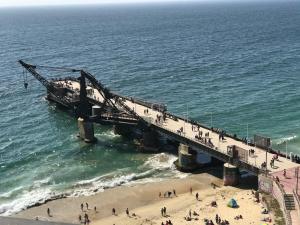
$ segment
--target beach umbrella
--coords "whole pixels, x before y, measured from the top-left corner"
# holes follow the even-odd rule
[[[237,208],[238,206],[238,205],[235,199],[232,198],[232,200],[231,198],[227,205],[229,207],[233,208]]]

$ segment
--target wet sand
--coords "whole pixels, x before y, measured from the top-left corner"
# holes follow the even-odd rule
[[[90,224],[103,225],[115,224],[116,225],[160,224],[170,219],[175,224],[204,224],[204,218],[210,219],[214,221],[216,214],[220,215],[222,219],[226,219],[232,224],[260,224],[262,205],[254,202],[254,198],[251,193],[251,190],[243,188],[227,187],[222,186],[222,180],[214,176],[207,173],[202,174],[192,175],[186,178],[180,179],[172,179],[160,182],[143,184],[138,184],[134,186],[119,186],[91,196],[71,197],[52,201],[40,206],[31,208],[14,215],[20,218],[34,219],[37,217],[41,220],[58,221],[79,224],[78,218],[80,214],[84,219],[84,214],[87,213],[91,222]],[[233,209],[226,205],[231,198],[235,198],[239,204],[239,208]],[[184,217],[188,215],[189,210],[196,212],[200,216],[192,216],[192,221],[185,221]],[[163,198],[164,192],[169,191],[173,192],[175,188],[177,196],[172,195],[170,198]],[[161,208],[166,206],[168,218],[161,216]],[[217,201],[218,207],[210,207],[211,201]],[[240,220],[235,220],[234,217],[241,214],[244,218]],[[129,207],[130,217],[126,216],[125,209]],[[51,218],[47,214],[47,208],[50,208],[51,214]],[[198,191],[200,201],[196,200],[195,195]],[[115,208],[117,215],[112,215],[112,208]],[[80,204],[84,203],[84,211],[81,211]],[[219,187],[213,188],[211,183],[215,184]],[[88,211],[85,205],[86,201],[89,205]],[[193,194],[190,194],[190,186],[193,190]],[[159,192],[163,194],[159,198]],[[93,210],[96,205],[97,211]],[[133,212],[137,216],[132,216]]]

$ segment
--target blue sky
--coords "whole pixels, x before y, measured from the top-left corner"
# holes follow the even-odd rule
[[[43,5],[58,5],[79,4],[111,4],[130,3],[134,3],[155,2],[175,2],[173,1],[182,2],[192,2],[190,1],[197,2],[223,2],[230,1],[239,2],[252,1],[250,0],[0,0],[0,7],[7,6],[22,6]],[[273,1],[271,0],[251,0],[254,1]]]

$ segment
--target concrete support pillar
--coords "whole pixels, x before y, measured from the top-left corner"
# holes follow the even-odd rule
[[[198,167],[197,162],[197,155],[196,153],[191,151],[191,150],[188,146],[184,144],[180,144],[178,148],[178,159],[177,166],[179,170],[187,172],[190,172],[194,170]]]
[[[94,130],[93,123],[88,121],[84,121],[84,119],[79,117],[78,119],[79,137],[83,140],[88,143],[91,143],[96,142],[97,139],[94,136]]]
[[[239,182],[240,173],[239,172],[239,168],[231,164],[227,163],[225,163],[223,169],[223,178],[224,186],[234,186],[238,184]]]
[[[95,106],[92,106],[92,116],[99,116],[101,113],[101,107],[97,105],[93,105]]]
[[[158,133],[153,130],[147,130],[149,131],[144,131],[142,135],[142,139],[140,141],[140,149],[143,151],[157,152],[158,151],[160,146],[159,141]]]

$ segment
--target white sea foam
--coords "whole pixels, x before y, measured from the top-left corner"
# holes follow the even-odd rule
[[[284,137],[277,140],[276,143],[278,145],[284,144],[286,141],[287,143],[297,138],[297,135],[291,135],[293,136]]]
[[[9,198],[10,197],[15,193],[19,191],[23,188],[23,186],[19,186],[7,192],[3,193],[0,194],[0,198]]]
[[[95,136],[100,136],[104,137],[113,138],[120,137],[120,135],[116,134],[115,134],[113,130],[109,130],[104,132],[99,133],[95,133]]]
[[[0,214],[3,216],[7,216],[20,211],[34,205],[39,203],[41,204],[45,202],[45,201],[54,197],[56,195],[48,188],[45,188],[41,189],[37,189],[30,191],[24,191],[21,195],[21,196],[14,200],[0,205]]]
[[[42,180],[37,180],[33,182],[33,187],[36,188],[41,187],[41,186],[49,183],[51,179],[52,178],[48,177]]]
[[[164,153],[160,153],[152,156],[147,159],[145,163],[138,168],[141,172],[132,172],[130,173],[128,168],[118,170],[93,178],[79,181],[73,184],[69,189],[64,191],[63,195],[72,197],[79,196],[87,196],[92,195],[98,192],[101,192],[108,188],[111,188],[122,185],[134,185],[142,183],[158,182],[168,178],[174,177],[181,178],[188,176],[188,174],[182,173],[176,170],[174,163],[176,156]],[[45,179],[35,181],[32,186],[30,191],[25,191],[15,200],[0,205],[0,214],[6,216],[20,211],[36,204],[42,204],[48,200],[61,197],[63,193],[53,192],[48,185],[50,181],[50,177]],[[10,196],[13,192],[19,190],[13,190],[2,195]]]
[[[161,154],[157,154],[149,158],[144,164],[144,166],[148,166],[154,169],[159,169],[163,170],[164,169],[168,169],[175,168],[174,163],[175,160],[176,162],[177,157],[173,155],[165,153],[159,153]]]

